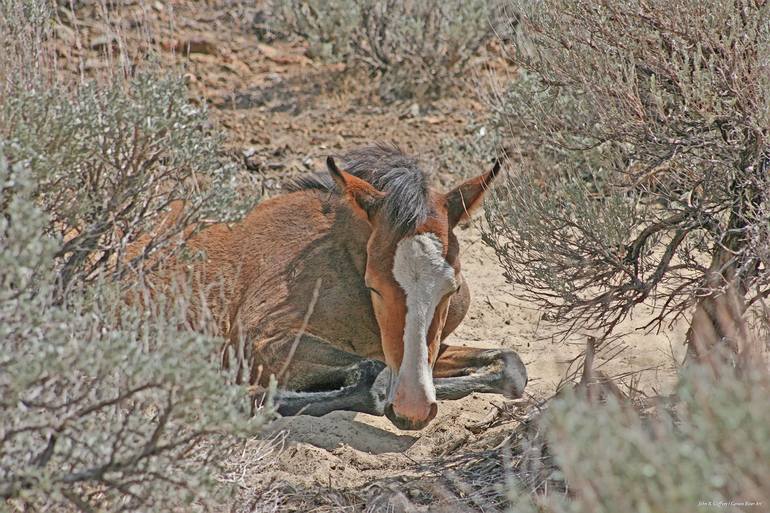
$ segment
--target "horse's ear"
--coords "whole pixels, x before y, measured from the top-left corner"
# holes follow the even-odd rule
[[[380,206],[385,194],[377,189],[367,182],[338,168],[333,158],[329,156],[326,161],[328,170],[331,176],[342,193],[348,200],[355,213],[369,222]]]
[[[499,173],[501,166],[499,159],[490,171],[463,183],[445,195],[449,219],[450,226],[454,227],[460,222],[468,219],[473,211],[481,205],[485,193],[494,179]]]

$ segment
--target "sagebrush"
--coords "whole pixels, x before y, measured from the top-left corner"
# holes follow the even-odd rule
[[[630,403],[611,396],[606,402],[600,403],[590,400],[582,393],[568,393],[552,402],[541,423],[549,453],[556,465],[540,471],[540,480],[531,484],[538,487],[538,492],[530,497],[524,494],[520,485],[513,494],[511,511],[523,513],[536,511],[572,513],[587,512],[650,511],[686,513],[698,510],[711,511],[761,511],[770,501],[770,427],[767,408],[763,406],[770,391],[767,369],[757,364],[738,370],[725,361],[715,367],[697,364],[685,369],[670,400],[661,400],[646,412],[641,412]],[[542,487],[546,480],[563,483],[566,488],[550,487]]]
[[[520,163],[489,212],[487,240],[496,250],[509,278],[526,298],[555,312],[566,333],[589,328],[607,336],[640,303],[657,306],[657,317],[645,327],[653,329],[687,314],[699,300],[736,286],[748,308],[759,305],[770,292],[767,227],[770,220],[770,10],[768,2],[711,0],[705,3],[688,0],[633,3],[548,1],[515,3],[519,25],[512,57],[521,67],[518,76],[488,96],[500,129],[509,136],[508,153]]]
[[[26,169],[34,175],[36,201],[49,215],[48,235],[55,235],[64,242],[55,255],[61,264],[58,272],[61,288],[67,288],[73,280],[90,281],[107,268],[117,277],[125,274],[125,268],[140,268],[151,254],[174,240],[183,231],[201,222],[234,218],[242,213],[235,191],[235,169],[219,152],[219,138],[206,128],[207,118],[205,111],[187,104],[185,85],[178,79],[143,73],[129,82],[102,86],[87,84],[74,93],[60,88],[36,89],[9,95],[0,102],[0,131],[6,156],[12,163],[23,162]],[[126,261],[126,248],[158,223],[174,201],[185,202],[185,213],[161,235],[152,238],[132,261]]]
[[[187,312],[167,307],[160,298],[154,307],[136,311],[121,302],[118,287],[101,282],[69,292],[63,305],[56,297],[55,254],[61,242],[45,233],[50,221],[34,201],[35,182],[23,165],[10,166],[0,153],[0,183],[3,187],[0,231],[0,337],[3,341],[0,370],[0,498],[20,509],[38,511],[68,508],[79,510],[155,511],[195,501],[201,506],[211,499],[218,472],[228,455],[238,448],[243,436],[258,429],[265,417],[249,418],[248,394],[240,387],[226,386],[213,355],[221,340],[180,329]]]
[[[270,10],[281,31],[299,35],[310,43],[310,52],[328,60],[346,62],[356,67],[363,66],[379,79],[381,95],[388,100],[407,97],[428,98],[437,96],[464,78],[468,65],[481,47],[501,26],[498,16],[501,3],[487,0],[431,0],[422,2],[391,0],[337,0],[330,2],[311,0],[272,0]]]
[[[179,250],[186,236],[207,221],[236,218],[255,197],[238,200],[236,171],[219,148],[220,137],[210,128],[205,110],[191,104],[179,73],[163,73],[151,63],[128,78],[120,70],[104,80],[63,80],[47,47],[55,8],[68,9],[48,2],[13,0],[0,4],[1,85],[0,90],[0,341],[0,511],[134,511],[209,510],[224,502],[238,508],[237,480],[230,475],[233,458],[242,459],[245,440],[269,418],[264,414],[250,417],[253,405],[247,390],[229,383],[215,358],[222,339],[186,330],[190,301],[177,289],[172,299],[140,287],[155,252]],[[154,230],[174,202],[184,202],[185,213],[163,231]],[[127,283],[143,296],[140,309],[123,301]],[[129,259],[128,247],[142,249]]]

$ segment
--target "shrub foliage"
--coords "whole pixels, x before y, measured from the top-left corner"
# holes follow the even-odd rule
[[[3,341],[0,370],[0,498],[27,510],[56,510],[65,507],[82,510],[158,511],[188,501],[206,499],[222,459],[237,446],[239,433],[258,427],[260,420],[247,422],[244,390],[226,386],[211,356],[219,341],[177,328],[185,314],[161,306],[137,312],[123,305],[116,288],[100,283],[70,291],[64,303],[54,301],[57,277],[53,258],[61,243],[45,233],[50,222],[34,201],[36,184],[26,168],[20,165],[10,167],[4,158],[0,159],[0,184],[4,185],[0,231],[0,337]]]
[[[122,300],[128,270],[143,274],[157,250],[173,250],[203,222],[240,215],[242,202],[236,201],[234,168],[220,157],[219,138],[209,129],[205,111],[190,105],[182,80],[153,71],[141,71],[133,78],[64,86],[44,49],[51,24],[51,2],[13,0],[0,4],[0,69],[3,73],[0,89],[0,342],[0,511],[160,511],[209,509],[231,490],[217,481],[230,471],[227,458],[242,445],[244,435],[259,428],[265,416],[250,418],[247,391],[227,384],[215,357],[221,339],[185,330],[188,303],[181,294],[168,301],[159,294],[147,293],[140,311]],[[154,230],[174,201],[183,201],[186,208],[165,230]],[[127,250],[133,245],[143,251],[130,259]]]
[[[125,267],[141,269],[149,256],[165,245],[177,239],[179,234],[205,220],[223,219],[240,213],[235,196],[234,169],[218,156],[219,139],[208,131],[206,112],[188,105],[184,84],[179,80],[143,73],[126,84],[117,83],[106,86],[86,85],[74,93],[62,88],[22,91],[7,96],[0,107],[0,136],[5,139],[4,150],[11,163],[21,163],[34,177],[34,199],[49,216],[49,225],[45,232],[64,241],[55,255],[60,264],[57,270],[60,286],[65,290],[74,280],[89,281],[108,269],[115,277],[125,275]],[[172,225],[146,242],[142,253],[127,262],[126,249],[143,235],[151,233],[173,201],[185,201],[184,215],[177,217]]]
[[[764,509],[770,500],[770,436],[768,409],[763,406],[770,391],[767,370],[755,364],[738,372],[731,365],[723,363],[716,366],[696,364],[685,369],[670,404],[659,403],[651,412],[643,414],[628,403],[612,397],[600,405],[580,393],[568,393],[552,402],[542,423],[550,453],[558,466],[545,473],[544,478],[565,481],[570,497],[556,490],[530,498],[518,492],[514,494],[512,511],[523,513],[533,511],[573,513],[584,512],[659,511],[682,513],[700,510],[711,511],[751,511]]]
[[[770,10],[768,2],[736,1],[573,2],[550,0],[542,2],[515,2],[520,27],[513,56],[522,69],[519,77],[490,97],[501,127],[523,140],[524,163],[501,192],[498,208],[490,209],[488,241],[494,246],[512,282],[521,285],[519,292],[543,307],[554,309],[568,331],[586,327],[609,333],[638,303],[656,303],[660,314],[648,327],[659,325],[686,313],[700,298],[717,294],[732,283],[745,299],[747,308],[770,294],[767,227],[770,220]]]
[[[337,0],[330,2],[311,0],[272,0],[271,10],[282,30],[302,36],[311,44],[311,51],[329,60],[344,61],[364,66],[381,78],[381,92],[384,98],[396,98],[402,96],[434,96],[462,77],[470,60],[482,45],[494,32],[499,3],[486,0],[412,1],[382,0]]]

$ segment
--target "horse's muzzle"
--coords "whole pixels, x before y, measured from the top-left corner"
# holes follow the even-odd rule
[[[436,402],[430,403],[427,417],[420,419],[415,419],[398,415],[395,411],[392,403],[385,404],[384,412],[385,416],[398,428],[402,430],[421,430],[431,422],[436,416],[438,407]]]

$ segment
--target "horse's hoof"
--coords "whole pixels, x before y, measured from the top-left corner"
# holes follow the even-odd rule
[[[520,398],[523,396],[526,385],[528,381],[527,371],[525,366],[517,353],[512,351],[503,351],[500,356],[502,363],[502,367],[500,371],[500,382],[499,384],[501,392],[506,398],[513,399]]]

